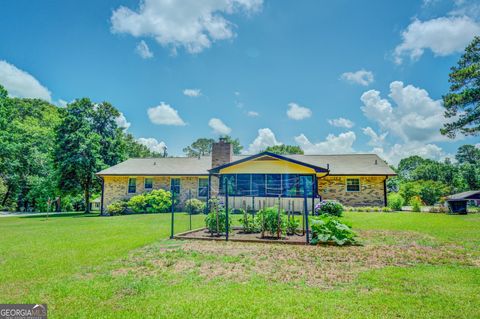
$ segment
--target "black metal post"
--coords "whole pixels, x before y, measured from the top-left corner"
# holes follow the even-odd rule
[[[315,175],[312,175],[312,209],[311,207],[312,213],[311,211],[312,215],[312,217],[315,213],[315,196],[316,198],[315,189],[315,184],[316,180]]]
[[[225,205],[226,221],[225,219],[226,225],[225,224],[226,234],[226,241],[228,241],[229,237],[229,214],[228,195],[228,187],[227,183],[229,183],[229,179],[226,178],[226,176],[224,176],[225,192]]]
[[[309,219],[307,200],[307,194],[306,189],[307,191],[306,182],[306,177],[303,177],[303,183],[304,201],[304,217],[305,221],[306,237],[306,243],[309,244],[310,240],[309,236],[310,236],[309,228],[309,224],[308,217]]]
[[[189,229],[192,230],[192,212],[191,205],[189,205]],[[191,198],[191,190],[189,190],[189,201]]]
[[[175,192],[172,188],[172,195],[171,212],[171,234],[170,239],[173,239],[174,237],[174,214],[175,196]]]

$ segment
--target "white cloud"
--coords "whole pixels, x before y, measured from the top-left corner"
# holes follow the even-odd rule
[[[214,133],[222,135],[226,135],[230,133],[232,129],[225,124],[220,119],[216,118],[211,118],[213,119],[210,119],[208,124],[214,131]]]
[[[382,147],[373,148],[373,152],[377,154],[384,159],[390,164],[397,165],[401,159],[407,157],[415,155],[436,160],[442,160],[448,157],[453,158],[454,156],[450,154],[446,154],[438,145],[430,143],[426,144],[419,142],[412,142],[410,143],[400,144],[398,143],[386,150]]]
[[[258,117],[259,115],[259,113],[255,111],[248,111],[247,114],[247,116],[252,117]]]
[[[263,0],[184,0],[180,1],[162,0],[142,0],[137,11],[122,6],[112,12],[111,20],[113,33],[127,33],[136,37],[147,36],[152,37],[163,46],[171,48],[173,52],[182,47],[190,53],[198,53],[211,46],[212,42],[234,38],[235,25],[223,16],[238,13],[253,14],[262,8]]]
[[[276,138],[274,133],[268,128],[263,128],[258,130],[258,134],[254,141],[250,144],[248,149],[243,152],[246,154],[255,154],[265,150],[267,147],[281,144]]]
[[[350,153],[354,152],[353,148],[352,146],[356,139],[356,134],[352,131],[347,131],[336,136],[332,134],[328,135],[325,141],[313,143],[303,134],[295,137],[295,140],[303,150],[305,154],[339,154]]]
[[[185,96],[194,97],[198,97],[202,95],[200,89],[185,89],[184,88],[183,93]]]
[[[147,146],[150,151],[158,153],[163,154],[165,150],[167,147],[165,143],[166,142],[160,141],[160,143],[157,139],[153,138],[138,138],[137,141],[141,144]]]
[[[372,72],[363,69],[355,72],[346,72],[341,75],[341,79],[351,83],[361,84],[359,85],[367,86],[374,81],[374,76]]]
[[[160,105],[148,109],[147,113],[151,122],[155,124],[162,125],[169,125],[182,126],[186,125],[179,115],[177,110],[173,109],[170,105],[163,102],[161,102]]]
[[[390,92],[389,96],[396,105],[394,108],[389,100],[381,98],[379,91],[373,90],[366,91],[361,97],[363,104],[361,108],[365,116],[379,124],[382,131],[390,133],[389,135],[398,137],[405,142],[414,142],[412,141],[425,142],[444,141],[448,139],[441,135],[439,131],[443,124],[447,122],[444,116],[444,109],[440,100],[433,100],[429,95],[427,91],[410,85],[404,86],[403,82],[395,81],[390,84]]]
[[[127,120],[123,113],[121,111],[120,114],[115,120],[116,123],[118,127],[122,128],[127,129],[131,126],[131,123],[127,121]]]
[[[287,111],[287,115],[290,119],[297,120],[302,120],[311,117],[312,113],[312,112],[309,108],[301,106],[296,103],[293,103],[293,102],[288,104],[289,108]]]
[[[353,127],[355,123],[348,119],[340,117],[341,118],[335,119],[329,119],[328,122],[331,125],[337,127],[347,128],[349,129]]]
[[[385,141],[388,134],[388,132],[382,134],[378,134],[370,127],[365,127],[367,128],[362,128],[363,133],[368,136],[370,137],[370,141],[367,144],[371,146],[375,146],[378,147],[383,145],[387,142]]]
[[[426,21],[422,21],[415,19],[402,33],[402,43],[395,48],[394,55],[396,64],[401,64],[404,56],[408,56],[411,60],[418,60],[423,54],[426,49],[430,50],[437,56],[444,56],[463,51],[466,46],[472,40],[474,36],[480,34],[480,24],[467,16],[451,16],[449,17],[442,17]]]
[[[4,86],[11,96],[23,98],[39,98],[51,102],[51,92],[47,88],[40,84],[38,80],[28,73],[3,60],[0,60],[0,85]]]
[[[62,99],[60,99],[56,101],[56,105],[63,108],[67,106],[68,104],[68,102]]]
[[[154,55],[149,48],[147,44],[144,40],[141,40],[137,45],[135,49],[135,51],[138,55],[144,59],[148,59],[153,57]]]

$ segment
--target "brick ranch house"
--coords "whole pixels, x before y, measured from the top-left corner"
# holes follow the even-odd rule
[[[112,202],[155,189],[162,189],[174,191],[180,207],[189,197],[204,200],[217,196],[223,196],[228,185],[229,203],[232,208],[256,209],[260,207],[274,205],[281,195],[282,206],[288,205],[295,210],[302,210],[304,190],[313,205],[324,198],[336,200],[347,206],[386,206],[386,179],[396,174],[380,157],[374,154],[322,155],[281,155],[265,152],[249,156],[234,156],[231,144],[221,140],[212,146],[212,155],[203,157],[139,158],[130,159],[97,173],[103,182],[101,207],[102,211]]]

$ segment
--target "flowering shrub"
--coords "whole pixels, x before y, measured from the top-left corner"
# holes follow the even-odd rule
[[[311,220],[312,238],[310,242],[313,246],[314,245],[321,243],[333,242],[339,246],[357,243],[355,239],[356,235],[352,230],[350,226],[339,221],[337,217],[325,214],[318,217],[312,217]]]
[[[324,214],[341,217],[344,209],[343,205],[338,202],[330,200],[324,200],[322,201],[316,205],[314,210],[316,215],[322,215]]]
[[[127,201],[123,200],[118,201],[114,202],[107,206],[107,211],[109,215],[113,216],[123,214],[126,212],[127,206]]]

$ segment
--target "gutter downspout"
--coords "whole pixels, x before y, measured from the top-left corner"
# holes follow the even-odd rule
[[[383,180],[384,190],[384,206],[385,208],[388,204],[387,197],[387,187],[386,182],[388,178],[388,175],[386,175],[384,181]]]

